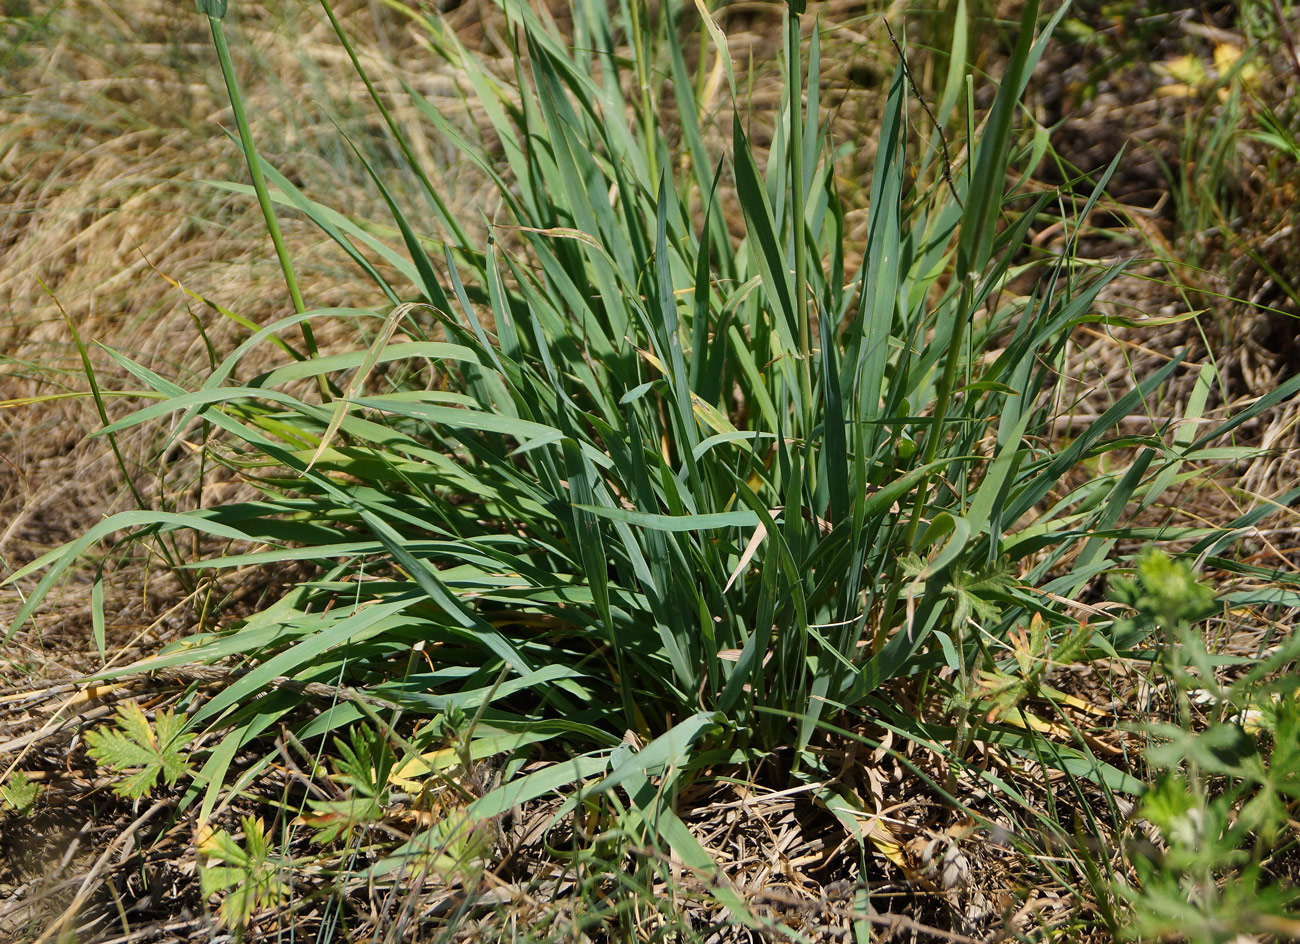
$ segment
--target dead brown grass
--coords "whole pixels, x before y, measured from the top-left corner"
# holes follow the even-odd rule
[[[251,199],[209,187],[204,180],[243,180],[247,173],[237,149],[221,131],[232,124],[205,21],[186,7],[67,2],[14,54],[0,106],[0,186],[5,194],[0,223],[0,308],[11,315],[0,324],[0,401],[0,560],[13,569],[133,502],[122,471],[103,441],[85,439],[100,424],[68,322],[85,340],[112,419],[142,403],[121,393],[136,388],[97,345],[118,349],[181,383],[195,380],[209,365],[209,347],[223,355],[243,331],[194,296],[202,296],[259,324],[292,311],[258,211]],[[256,137],[263,154],[312,192],[329,194],[336,206],[354,210],[371,199],[326,115],[336,113],[374,160],[384,159],[383,143],[355,118],[357,90],[348,83],[330,92],[322,76],[343,71],[328,25],[308,10],[289,4],[278,7],[241,6],[234,26]],[[286,230],[311,307],[363,307],[383,302],[374,289],[354,277],[341,254],[309,225],[284,214]],[[119,441],[137,488],[154,500],[192,506],[200,498],[191,465],[151,455],[157,428],[133,432]],[[21,671],[37,671],[41,649],[86,649],[86,586],[72,585],[46,611]],[[177,586],[130,568],[117,620],[127,634],[176,601]],[[390,84],[398,71],[381,67],[390,58],[418,68],[390,37],[388,49],[369,48],[368,60]],[[363,7],[346,14],[350,29],[373,34],[372,11]],[[0,622],[13,613],[18,599],[8,590],[0,600]],[[177,628],[193,615],[171,614]],[[203,488],[222,484],[218,473]],[[322,337],[325,347],[344,338]],[[98,24],[87,34],[77,24]]]

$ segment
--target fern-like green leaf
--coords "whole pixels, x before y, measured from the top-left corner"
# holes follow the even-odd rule
[[[88,732],[86,738],[90,755],[96,762],[119,772],[140,768],[113,787],[116,793],[134,799],[139,799],[153,789],[160,775],[168,786],[172,786],[192,769],[184,754],[192,737],[185,732],[185,718],[169,710],[158,711],[153,727],[137,704],[130,702],[118,707],[114,726]]]
[[[40,792],[40,786],[29,779],[23,771],[16,771],[9,779],[7,783],[0,785],[0,805],[10,808],[20,814],[24,815],[32,809]]]
[[[244,843],[243,848],[227,831],[205,828],[199,841],[201,887],[205,895],[228,891],[218,913],[223,925],[234,930],[236,939],[241,941],[244,927],[258,909],[279,904],[288,894],[288,886],[279,878],[285,863],[272,856],[264,822],[260,818],[243,817]]]

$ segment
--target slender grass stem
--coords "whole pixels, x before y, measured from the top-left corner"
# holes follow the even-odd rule
[[[642,2],[634,2],[629,5],[631,23],[632,41],[634,45],[638,90],[640,100],[649,180],[655,180],[659,178],[657,147],[657,136],[654,132],[655,118],[651,92],[649,65],[649,53],[650,35],[642,20]]]
[[[787,13],[788,90],[790,99],[789,138],[791,225],[793,229],[795,283],[794,293],[798,331],[801,394],[803,403],[805,435],[811,429],[812,383],[809,312],[806,285],[807,274],[804,177],[803,168],[803,81],[800,15],[790,8]]]
[[[218,58],[227,90],[245,158],[257,199],[295,310],[298,314],[305,313],[307,309],[298,285],[294,269],[277,220],[252,136],[221,19],[210,14],[208,18]],[[303,320],[300,326],[309,357],[315,358],[318,352],[312,329],[308,321]],[[326,376],[322,374],[317,377],[318,386],[323,400],[331,399]]]
[[[79,356],[99,418],[104,427],[110,426],[111,421],[97,376],[84,341],[75,323],[55,294],[45,282],[38,277],[36,281],[55,304],[69,329]],[[128,466],[116,435],[109,434],[107,438],[124,481],[138,509],[147,509],[149,505],[136,484],[135,477]],[[167,564],[184,584],[190,576],[181,570],[179,563],[183,557],[171,539],[160,536],[158,543]],[[186,586],[188,592],[193,586]]]
[[[462,250],[470,244],[470,240],[463,227],[442,198],[414,153],[407,138],[402,132],[362,64],[352,43],[337,17],[329,0],[321,0],[321,5],[354,70],[363,83],[371,99],[390,132],[392,139],[401,151],[408,167],[418,179],[425,194],[438,218],[448,229]]]
[[[960,292],[958,305],[955,310],[957,321],[953,328],[942,375],[937,388],[931,426],[925,437],[922,464],[926,465],[935,460],[943,432],[943,428],[950,405],[964,346],[966,330],[970,319],[969,310],[972,301],[971,278],[967,277]],[[932,473],[926,475],[919,486],[908,530],[907,546],[914,547],[921,516],[933,477]]]

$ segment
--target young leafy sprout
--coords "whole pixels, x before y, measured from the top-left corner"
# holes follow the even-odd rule
[[[87,731],[86,738],[88,752],[94,760],[119,772],[140,768],[113,786],[117,792],[133,799],[139,799],[154,789],[160,777],[169,788],[192,771],[187,755],[187,747],[193,736],[186,732],[186,719],[167,709],[158,712],[152,725],[141,708],[132,700],[117,708],[115,726]]]

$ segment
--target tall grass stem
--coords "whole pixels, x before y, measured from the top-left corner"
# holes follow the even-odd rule
[[[260,208],[295,310],[299,314],[305,313],[307,309],[298,284],[292,263],[277,220],[254,143],[221,19],[209,14],[209,21],[217,54],[240,139],[240,142]],[[309,321],[302,320],[300,326],[309,357],[315,359],[319,353]],[[322,399],[331,399],[326,376],[320,373],[316,378]]]

